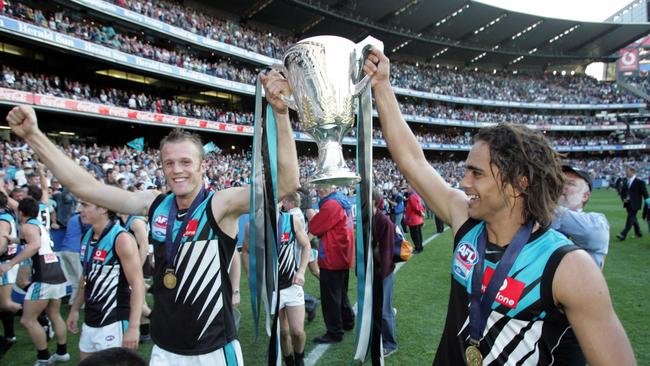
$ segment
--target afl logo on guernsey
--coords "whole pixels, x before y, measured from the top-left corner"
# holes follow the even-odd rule
[[[470,243],[466,242],[461,242],[458,246],[455,253],[453,263],[453,272],[464,280],[467,278],[474,264],[478,263],[478,255],[476,250]]]
[[[163,236],[163,238],[166,234],[166,229],[168,221],[168,220],[167,216],[163,215],[156,215],[155,218],[153,222],[152,229],[152,234],[159,236]]]

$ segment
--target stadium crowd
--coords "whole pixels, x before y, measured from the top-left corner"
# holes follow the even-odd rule
[[[627,103],[640,102],[640,99],[617,87],[615,83],[609,82],[600,82],[595,79],[585,75],[553,75],[548,73],[541,75],[530,75],[519,72],[515,75],[506,71],[497,71],[489,72],[480,70],[468,69],[457,70],[450,67],[437,67],[433,64],[425,63],[397,62],[395,67],[391,68],[391,81],[393,85],[405,88],[430,92],[440,94],[492,100],[526,102],[549,103],[578,103],[582,104],[601,103]]]
[[[219,18],[201,13],[192,8],[168,1],[157,1],[109,0],[114,4],[146,16],[183,29],[207,38],[235,46],[278,59],[282,57],[283,53],[294,41],[291,37],[258,29],[250,25],[244,26],[231,20]]]
[[[405,115],[419,116],[459,121],[476,122],[501,123],[502,122],[535,125],[581,126],[595,126],[610,125],[621,123],[620,118],[615,114],[601,115],[565,114],[544,114],[537,110],[530,111],[529,113],[522,112],[511,109],[501,111],[487,110],[468,105],[463,105],[462,108],[454,108],[447,105],[421,100],[406,99],[399,102],[401,109]],[[631,124],[641,124],[647,122],[647,118],[643,117],[638,117],[629,122]]]
[[[393,85],[401,87],[446,95],[504,101],[553,103],[624,103],[641,102],[638,98],[617,87],[615,83],[598,81],[585,75],[530,75],[522,73],[513,74],[506,71],[476,71],[472,69],[458,70],[427,63],[395,62],[392,66],[391,76]],[[156,46],[145,40],[140,35],[119,33],[110,25],[88,20],[74,21],[75,16],[69,15],[67,10],[50,14],[39,9],[35,9],[18,2],[6,2],[1,13],[13,17],[131,54],[226,79],[250,84],[254,83],[256,73],[252,66],[234,65],[232,60],[212,55],[210,59],[206,59],[180,46],[172,49]],[[249,49],[273,49],[274,55],[287,45],[288,40],[281,41],[270,33],[263,37],[256,30],[232,31],[234,27],[241,29],[232,22],[199,16],[195,11],[165,3],[154,6],[151,2],[117,1],[118,5],[128,7],[146,15],[153,15],[173,25],[181,24],[197,33],[206,32],[213,37],[224,37],[239,46],[238,39]]]
[[[125,146],[103,146],[80,144],[60,147],[67,156],[76,161],[99,179],[111,184],[116,184],[126,188],[142,190],[152,188],[164,190],[165,184],[159,159],[159,151],[154,148],[148,148],[141,151]],[[223,151],[209,154],[207,160],[207,170],[205,184],[213,190],[219,190],[249,183],[250,171],[250,151]],[[626,158],[616,157],[610,158],[566,159],[565,163],[590,173],[594,179],[610,180],[623,174],[625,167],[634,164],[643,180],[650,177],[650,155],[642,155],[634,158]],[[0,144],[0,151],[2,155],[2,169],[5,183],[15,182],[15,186],[24,186],[29,178],[35,176],[34,167],[35,162],[31,148],[19,142],[5,141]],[[405,187],[406,181],[392,159],[378,158],[373,161],[373,172],[376,186],[389,190],[392,186]],[[465,172],[465,163],[461,160],[429,160],[430,164],[454,186],[458,186]],[[317,162],[315,156],[300,156],[299,161],[302,182],[314,173]],[[349,168],[355,166],[355,159],[346,159]],[[49,173],[47,178],[56,181]]]
[[[8,88],[78,100],[83,100],[107,105],[124,107],[131,109],[180,116],[197,118],[213,121],[244,125],[252,125],[255,120],[252,112],[228,111],[205,104],[196,104],[176,98],[163,98],[139,91],[125,91],[114,88],[93,88],[91,84],[50,75],[22,72],[7,66],[3,66],[0,86]],[[447,131],[443,133],[431,133],[428,126],[414,126],[413,128],[420,143],[430,143],[464,145],[471,144],[471,132]],[[592,136],[581,136],[577,137],[564,137],[554,140],[554,144],[558,146],[576,145],[587,146],[616,143],[617,142],[609,138],[600,138]],[[501,114],[499,118],[489,122],[506,122],[511,114]],[[513,113],[513,120],[522,122],[526,115]],[[383,138],[380,130],[376,128],[373,132],[373,138],[379,139]],[[456,118],[463,118],[463,112],[453,112],[449,117]],[[464,116],[481,114],[483,112],[465,112]],[[294,123],[294,129],[300,130],[299,123]],[[500,114],[494,113],[488,115],[495,116]],[[446,109],[435,107],[439,110]]]
[[[247,67],[235,66],[233,62],[216,56],[209,60],[201,57],[194,53],[188,51],[179,45],[172,49],[157,46],[149,42],[136,33],[126,34],[116,32],[115,28],[109,24],[102,24],[96,21],[75,21],[73,16],[66,10],[49,14],[42,10],[29,7],[19,2],[5,4],[1,11],[3,15],[9,16],[78,38],[130,54],[141,57],[226,79],[250,84],[254,83],[256,72]]]

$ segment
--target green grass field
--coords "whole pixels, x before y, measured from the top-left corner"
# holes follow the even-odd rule
[[[397,327],[399,350],[384,362],[388,365],[429,365],[433,358],[443,329],[450,284],[449,264],[451,253],[451,235],[449,230],[426,245],[425,251],[408,262],[395,276],[395,306],[398,310]],[[642,222],[643,238],[635,239],[630,234],[625,242],[619,242],[614,236],[622,229],[625,219],[625,212],[616,194],[612,191],[595,191],[587,209],[589,211],[598,211],[606,214],[611,224],[611,242],[604,273],[608,283],[615,308],[628,334],[639,365],[650,365],[650,305],[647,286],[650,281],[650,273],[647,269],[650,262],[650,238],[646,224]],[[255,341],[252,325],[247,286],[243,278],[242,293],[240,340],[247,365],[264,365],[268,340],[262,328],[260,338]],[[29,338],[16,319],[18,343],[0,360],[0,365],[31,365],[35,359],[35,352]],[[319,360],[316,365],[347,365],[351,361],[354,350],[354,332],[348,332],[341,343],[331,346]],[[320,311],[313,323],[306,323],[307,341],[306,356],[314,348],[313,337],[325,332]],[[78,335],[68,334],[68,347],[73,359],[66,364],[73,365],[78,361]],[[315,278],[307,277],[306,291],[318,297],[318,285]],[[350,286],[350,298],[354,304],[356,297],[356,280],[351,275]],[[425,240],[435,231],[432,222],[427,222],[424,231]],[[146,357],[150,354],[151,342],[140,346],[139,352]],[[54,341],[50,341],[50,350],[55,351]],[[69,306],[63,306],[65,318]]]

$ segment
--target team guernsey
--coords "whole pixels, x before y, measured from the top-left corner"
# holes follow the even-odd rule
[[[288,213],[281,212],[279,223],[279,235],[280,239],[279,252],[279,265],[278,269],[279,273],[279,289],[282,290],[292,286],[293,278],[298,268],[299,251],[297,249],[297,243],[293,224],[292,215]]]
[[[558,355],[554,353],[570,326],[565,315],[559,311],[553,301],[552,284],[556,269],[565,254],[578,248],[563,235],[552,229],[534,231],[515,261],[494,300],[479,348],[484,358],[483,366],[506,365],[562,365],[567,355]],[[451,290],[445,327],[433,365],[465,365],[465,349],[470,345],[469,312],[473,267],[478,261],[478,237],[485,226],[483,222],[471,219],[464,224],[456,235],[452,263]],[[482,281],[482,292],[486,288],[505,249],[489,243],[486,248],[485,269]]]
[[[171,193],[166,195],[159,195],[151,206],[149,214],[150,236],[154,247],[155,263],[153,291],[155,305],[151,317],[151,335],[156,345],[166,351],[181,355],[199,355],[209,353],[219,349],[238,338],[232,307],[232,288],[228,272],[236,246],[236,240],[223,233],[214,219],[210,202],[214,193],[210,192],[192,213],[180,240],[174,263],[168,265],[166,255],[166,233],[167,225],[172,225],[172,240],[177,235],[186,211],[180,210],[176,217],[168,217],[175,195]],[[166,268],[174,267],[177,282],[173,288],[168,288],[162,284]],[[231,347],[227,346],[224,350],[227,360],[231,359]]]
[[[51,221],[50,210],[49,206],[44,203],[40,202],[39,203],[38,221],[43,225],[46,230],[50,231],[51,229]]]
[[[133,234],[135,234],[132,229],[131,227],[135,220],[140,220],[146,223],[146,219],[144,216],[130,215],[129,215],[126,221],[123,225],[124,229]]]
[[[11,211],[4,209],[0,209],[0,221],[5,221],[10,225],[10,229],[9,236],[13,238],[17,237],[16,222],[15,218]],[[13,243],[9,243],[4,253],[0,254],[0,264],[5,263],[9,261],[17,255],[18,249],[18,244]],[[14,266],[11,270],[3,274],[0,278],[0,286],[8,285],[15,283],[16,278],[18,270],[18,266]]]
[[[121,262],[115,250],[116,241],[120,234],[127,232],[117,221],[113,220],[109,222],[98,240],[93,240],[93,230],[88,230],[82,239],[81,244],[85,249],[82,259],[86,284],[84,289],[85,309],[85,316],[84,323],[91,327],[97,328],[106,326],[116,322],[128,320],[130,308],[130,287],[122,268]]]
[[[57,256],[53,251],[53,245],[49,233],[37,219],[31,218],[24,224],[29,224],[36,225],[40,231],[40,246],[38,252],[32,256],[32,282],[36,283],[57,284],[61,284],[66,282],[66,279]],[[27,243],[23,241],[21,244],[26,245]]]

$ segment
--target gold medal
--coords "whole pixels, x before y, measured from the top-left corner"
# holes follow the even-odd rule
[[[168,289],[173,289],[175,288],[177,283],[177,279],[174,273],[174,269],[167,269],[163,277],[163,282],[164,286]]]
[[[468,366],[482,366],[483,361],[483,357],[479,349],[476,345],[470,345],[465,349],[466,362]]]

